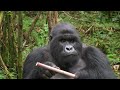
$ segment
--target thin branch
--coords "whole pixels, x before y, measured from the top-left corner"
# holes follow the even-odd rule
[[[62,11],[63,13],[69,17],[70,17],[70,20],[72,18],[78,20],[78,18],[73,17],[69,15],[69,14],[64,11]]]
[[[3,60],[1,54],[0,57],[0,65],[2,66],[3,70],[6,75],[8,79],[11,79],[10,73],[7,68]]]
[[[85,34],[89,32],[93,26],[93,25],[89,27],[88,30],[85,31]]]
[[[37,22],[39,18],[40,14],[40,12],[38,12],[33,21],[30,28],[29,27],[28,34],[28,39],[29,41],[29,37],[31,33],[35,26],[35,25]]]

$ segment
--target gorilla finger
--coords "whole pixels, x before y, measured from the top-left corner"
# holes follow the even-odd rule
[[[45,79],[49,79],[49,77],[44,74],[41,76]]]
[[[56,66],[55,68],[60,69],[60,68]]]
[[[53,75],[49,70],[45,70],[45,72],[46,76],[51,77]]]
[[[51,71],[52,75],[56,74],[56,72],[55,71]],[[54,68],[61,70],[60,69],[60,68],[55,65]]]
[[[74,79],[75,79],[79,78],[80,74],[80,72],[76,72],[75,75]]]

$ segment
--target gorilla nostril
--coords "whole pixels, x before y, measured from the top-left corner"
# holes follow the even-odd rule
[[[74,51],[74,50],[73,46],[66,46],[65,49],[65,51],[70,52]]]
[[[72,47],[69,49],[72,50],[74,48]]]
[[[71,50],[71,49],[67,47],[66,50]]]

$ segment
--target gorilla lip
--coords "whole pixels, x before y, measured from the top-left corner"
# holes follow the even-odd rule
[[[68,54],[64,55],[64,57],[71,57],[78,56],[78,54]]]
[[[71,53],[66,53],[64,50],[62,53],[62,56],[66,57],[71,56],[78,56],[78,53],[77,52]]]

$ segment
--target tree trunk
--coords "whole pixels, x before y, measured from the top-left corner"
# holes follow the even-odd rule
[[[23,62],[22,57],[22,46],[23,34],[22,29],[23,25],[22,18],[22,11],[18,11],[18,55],[17,68],[18,75],[18,79],[21,79],[22,77],[22,60]]]
[[[11,35],[12,47],[11,48],[13,49],[12,52],[11,58],[12,57],[11,63],[13,63],[13,68],[16,64],[17,60],[17,51],[15,37],[15,32],[14,32],[16,28],[16,11],[14,11],[13,13],[12,11],[11,22],[10,27],[11,25],[11,29],[12,37]]]
[[[55,16],[54,14],[55,18],[55,24],[59,23],[58,22],[58,11],[55,11]]]
[[[9,64],[8,50],[8,49],[7,45],[8,47],[7,43],[8,45],[7,38],[8,38],[7,33],[8,22],[6,21],[8,21],[7,12],[8,11],[4,11],[3,14],[3,22],[1,26],[1,31],[3,34],[1,41],[1,45],[2,43],[1,47],[1,51],[2,53],[1,54],[6,65],[9,66],[8,64]]]
[[[48,23],[49,34],[49,36],[52,28],[52,21],[51,17],[52,11],[48,11],[48,13],[47,17]]]
[[[47,18],[48,22],[49,34],[50,36],[50,33],[55,24],[57,24],[58,20],[58,11],[48,11]]]
[[[1,11],[0,14],[0,53],[2,53],[1,49],[2,45],[2,41],[3,33],[2,29],[3,21],[3,11]]]
[[[14,34],[12,25],[13,21],[12,23],[13,12],[9,12],[8,15],[8,42],[9,56],[9,67],[13,68],[15,63],[15,56],[16,58],[15,54],[16,55],[14,43]]]

